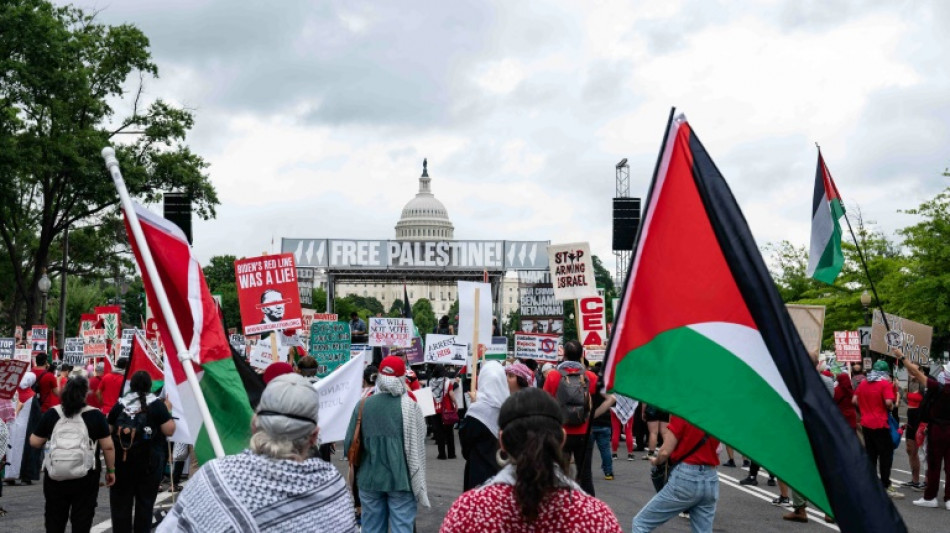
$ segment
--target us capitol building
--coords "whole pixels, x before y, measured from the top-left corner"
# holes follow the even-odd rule
[[[427,160],[423,160],[423,172],[419,178],[419,192],[406,203],[395,226],[395,239],[401,241],[413,241],[454,240],[454,226],[443,203],[431,192],[431,179],[428,173]],[[437,319],[447,314],[456,300],[457,285],[453,284],[437,283],[416,283],[406,285],[411,305],[423,297],[431,302],[434,313]],[[403,285],[399,283],[355,283],[339,282],[336,287],[336,296],[342,298],[351,294],[366,297],[373,297],[380,301],[387,312],[395,300],[403,300]],[[502,318],[506,319],[510,311],[518,309],[518,281],[516,276],[505,277],[502,290]],[[326,279],[315,279],[317,286],[325,286]]]

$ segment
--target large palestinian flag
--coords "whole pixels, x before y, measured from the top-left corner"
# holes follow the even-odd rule
[[[194,363],[201,390],[226,454],[241,452],[248,444],[250,436],[250,422],[253,414],[243,383],[236,369],[218,312],[199,265],[183,232],[173,223],[136,204],[135,210],[181,335]],[[201,463],[215,456],[198,404],[197,396],[187,382],[184,367],[172,349],[175,345],[163,313],[156,313],[156,319],[162,343],[166,347],[163,370],[165,390],[172,405],[172,413],[176,420],[176,431],[171,441],[194,443],[197,458]],[[157,302],[155,288],[146,272],[141,253],[126,220],[126,228],[143,280],[149,301]]]
[[[688,420],[760,464],[838,520],[844,532],[906,531],[854,434],[837,409],[800,340],[731,191],[683,116],[672,119],[657,167],[609,349],[606,377],[607,389],[658,406]]]
[[[843,267],[844,261],[841,245],[841,231],[839,220],[845,213],[839,192],[827,168],[819,151],[813,199],[812,216],[812,226],[809,255],[809,260],[806,271],[808,276],[828,284],[833,283]]]

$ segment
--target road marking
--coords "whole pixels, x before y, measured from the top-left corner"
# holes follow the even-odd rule
[[[103,533],[109,530],[112,526],[111,519],[102,522],[98,524],[91,528],[90,533]],[[159,493],[156,498],[155,503],[156,504],[160,503],[169,498],[173,494],[166,490],[165,492]]]
[[[719,472],[720,481],[726,485],[746,493],[761,500],[771,503],[771,496],[778,496],[768,491],[752,486],[744,486],[738,484],[738,479],[732,477]],[[841,531],[835,524],[830,524],[824,521],[824,514],[810,508],[806,507],[806,514],[810,520],[835,531]]]

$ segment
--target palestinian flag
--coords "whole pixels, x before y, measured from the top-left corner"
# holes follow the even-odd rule
[[[235,367],[221,321],[200,267],[183,232],[173,223],[136,204],[135,209],[180,332],[191,355],[202,393],[206,401],[217,432],[227,454],[237,453],[246,448],[250,437],[250,423],[253,413],[241,379]],[[165,390],[173,406],[172,413],[176,418],[176,431],[171,441],[193,443],[200,463],[212,458],[214,454],[194,391],[187,382],[184,369],[177,356],[168,357],[168,349],[175,346],[164,316],[158,312],[156,319],[162,344],[167,348],[164,359],[164,376]],[[148,301],[158,302],[153,285],[146,271],[139,248],[126,219],[126,229],[145,285]]]
[[[605,378],[608,390],[658,406],[685,419],[753,459],[838,520],[843,532],[907,531],[856,438],[835,405],[802,344],[731,191],[683,116],[671,120],[654,178],[608,353]]]
[[[152,381],[152,392],[159,391],[164,385],[164,375],[163,371],[156,362],[157,358],[145,341],[144,337],[137,330],[133,336],[131,353],[127,370],[125,374],[125,386],[124,390],[127,390],[128,382],[137,371],[144,371],[148,373]]]
[[[845,213],[840,195],[819,151],[812,211],[812,227],[807,276],[831,285],[842,269],[844,261],[841,245],[841,231],[839,220]]]

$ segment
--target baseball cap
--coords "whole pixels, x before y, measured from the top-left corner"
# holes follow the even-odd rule
[[[319,404],[319,394],[307,379],[297,374],[290,373],[275,377],[267,386],[262,394],[257,410],[257,427],[271,435],[293,440],[304,437],[311,433],[318,424]]]
[[[267,366],[262,376],[265,384],[269,384],[272,380],[281,375],[293,373],[293,368],[289,363],[283,362],[276,362]]]
[[[405,363],[401,358],[394,356],[386,356],[381,362],[379,369],[379,375],[400,377],[405,375],[406,371]]]

